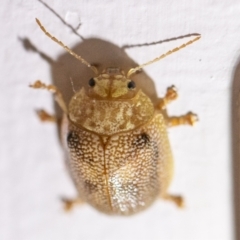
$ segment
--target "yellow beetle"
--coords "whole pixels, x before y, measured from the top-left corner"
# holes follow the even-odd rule
[[[195,114],[191,113],[178,117],[169,117],[163,114],[168,103],[178,97],[174,86],[168,88],[164,98],[160,98],[158,104],[155,106],[143,90],[138,88],[136,83],[131,80],[131,76],[137,71],[147,65],[157,61],[174,52],[198,40],[201,36],[197,34],[194,39],[172,50],[149,62],[129,70],[126,75],[121,69],[114,67],[109,67],[99,74],[97,69],[72,51],[61,42],[47,32],[38,19],[37,22],[46,35],[62,46],[70,53],[93,71],[95,75],[88,81],[89,89],[82,88],[72,97],[68,106],[64,102],[61,92],[53,85],[47,85],[38,80],[30,87],[47,89],[55,94],[55,98],[64,113],[62,124],[62,137],[64,148],[67,153],[67,162],[70,173],[78,192],[79,197],[74,200],[65,199],[67,209],[77,202],[86,202],[105,214],[130,215],[141,211],[149,206],[159,197],[174,201],[179,207],[183,206],[183,197],[169,194],[168,189],[173,173],[173,161],[167,133],[167,127],[185,124],[193,125],[197,118]],[[50,120],[54,118],[42,111],[40,117]]]

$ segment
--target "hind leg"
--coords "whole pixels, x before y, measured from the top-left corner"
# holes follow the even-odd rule
[[[79,205],[81,205],[85,202],[83,201],[79,198],[69,199],[71,198],[63,198],[60,200],[62,200],[64,208],[65,211],[69,211],[73,209],[74,206]]]
[[[180,195],[175,195],[167,194],[163,196],[161,196],[162,199],[170,201],[174,203],[177,207],[182,208],[184,207],[184,198]]]

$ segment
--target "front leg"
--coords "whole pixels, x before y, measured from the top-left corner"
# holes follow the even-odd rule
[[[60,107],[63,111],[63,112],[67,114],[68,110],[67,111],[67,107],[63,98],[62,94],[59,89],[55,86],[50,84],[51,85],[45,85],[47,84],[43,83],[39,80],[38,80],[33,84],[29,86],[36,89],[45,89],[51,92],[55,95],[55,99],[57,103],[58,103]]]

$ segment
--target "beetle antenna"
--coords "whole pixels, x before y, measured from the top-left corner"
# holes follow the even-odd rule
[[[80,56],[78,55],[74,52],[68,47],[55,37],[50,34],[44,27],[38,19],[36,17],[36,21],[39,26],[44,33],[50,38],[61,46],[68,52],[73,56],[84,64],[88,67],[91,68],[91,69],[97,76],[98,72],[97,68],[88,63],[87,61]]]
[[[139,70],[146,66],[158,61],[164,58],[173,53],[178,51],[183,48],[184,48],[189,45],[198,40],[202,37],[201,36],[200,34],[197,34],[197,38],[196,36],[194,39],[187,42],[181,45],[180,46],[168,51],[169,52],[167,52],[152,60],[136,67],[129,70],[127,74],[127,77],[129,77],[133,74],[137,72]]]

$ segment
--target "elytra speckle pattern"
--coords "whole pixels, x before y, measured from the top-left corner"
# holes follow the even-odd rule
[[[150,122],[138,128],[128,132],[116,134],[111,136],[104,137],[77,127],[70,123],[69,124],[68,134],[66,138],[68,149],[70,155],[68,164],[74,181],[79,193],[79,197],[101,211],[109,214],[128,215],[138,212],[149,206],[160,194],[164,194],[171,178],[172,164],[172,158],[167,135],[164,119],[161,114],[156,114]]]

